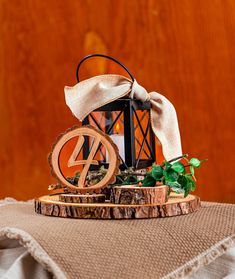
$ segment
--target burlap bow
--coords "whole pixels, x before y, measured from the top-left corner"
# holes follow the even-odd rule
[[[162,144],[163,154],[166,160],[169,160],[182,155],[181,143],[177,117],[175,109],[171,102],[162,95],[156,92],[152,92],[148,93],[143,87],[138,84],[136,80],[133,82],[127,78],[119,75],[99,75],[83,81],[72,87],[66,86],[64,90],[66,103],[74,115],[81,121],[91,112],[104,105],[127,95],[143,102],[147,101],[151,101],[151,122],[152,128],[156,136]]]

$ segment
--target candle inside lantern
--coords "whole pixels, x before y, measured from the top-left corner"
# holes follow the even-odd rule
[[[110,137],[117,146],[118,148],[120,157],[125,161],[125,152],[124,139],[124,135],[119,133],[120,131],[120,126],[118,122],[115,127],[115,131],[114,129],[115,134],[110,135]],[[106,153],[106,161],[109,162],[109,158],[107,150]]]

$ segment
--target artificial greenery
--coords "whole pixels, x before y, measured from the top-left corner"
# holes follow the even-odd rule
[[[207,160],[200,160],[196,158],[188,159],[188,155],[186,154],[176,158],[165,162],[161,165],[153,164],[151,171],[148,172],[146,176],[141,182],[143,187],[156,186],[156,183],[160,183],[169,186],[170,190],[171,190],[177,193],[183,193],[185,198],[190,192],[195,190],[196,186],[195,169],[200,167],[202,162]],[[178,161],[180,159],[184,159],[187,163],[186,165]],[[189,168],[189,172],[185,171]]]

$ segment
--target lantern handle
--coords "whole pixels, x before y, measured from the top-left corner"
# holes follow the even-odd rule
[[[120,62],[114,58],[103,54],[91,54],[86,56],[79,62],[79,63],[76,70],[76,77],[78,82],[80,82],[79,75],[79,70],[81,66],[82,63],[86,60],[93,57],[100,57],[108,59],[113,61],[123,68],[129,75],[133,82],[135,80],[133,76],[127,68],[126,66],[125,66]]]

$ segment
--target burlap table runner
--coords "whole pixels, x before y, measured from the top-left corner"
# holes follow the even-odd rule
[[[35,213],[31,204],[20,203],[22,204],[11,204],[0,207],[0,236],[6,236],[10,238],[19,239],[23,245],[27,248],[33,257],[38,261],[57,278],[176,278],[180,278],[191,273],[204,265],[209,263],[219,256],[225,253],[227,249],[235,245],[235,205],[211,203],[202,203],[202,209],[190,215],[159,219],[133,220],[78,220],[42,216]]]

